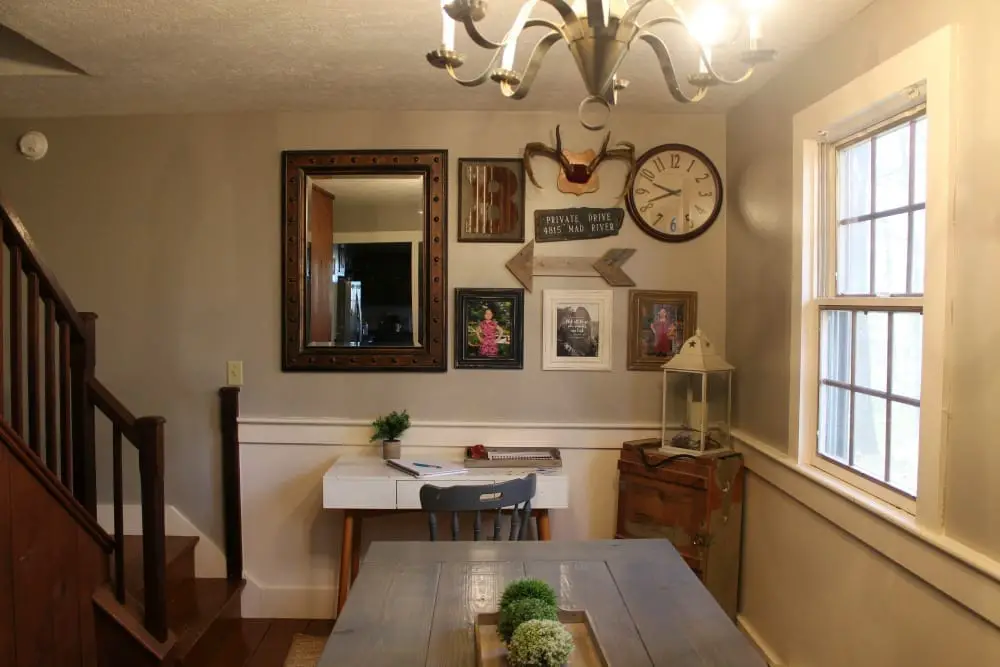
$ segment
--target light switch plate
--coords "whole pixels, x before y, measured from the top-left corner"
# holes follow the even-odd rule
[[[243,386],[243,361],[227,361],[227,385],[232,386]]]

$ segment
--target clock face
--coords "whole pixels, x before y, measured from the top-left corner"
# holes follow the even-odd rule
[[[705,232],[718,217],[723,199],[723,189],[720,175],[711,160],[701,152],[683,144],[665,144],[651,149],[638,159],[635,177],[626,202],[630,214],[643,231],[661,240],[672,242],[687,241]]]

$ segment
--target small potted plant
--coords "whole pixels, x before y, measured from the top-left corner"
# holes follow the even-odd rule
[[[410,420],[407,410],[400,412],[394,411],[384,416],[380,416],[371,423],[374,430],[370,442],[382,441],[382,459],[397,459],[401,457],[401,444],[399,438],[410,427]]]

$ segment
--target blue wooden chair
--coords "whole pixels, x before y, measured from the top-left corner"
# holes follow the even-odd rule
[[[526,477],[496,484],[442,487],[427,484],[420,488],[421,508],[428,512],[428,517],[431,542],[437,539],[437,527],[436,512],[451,512],[451,531],[453,540],[459,540],[459,515],[463,512],[474,512],[473,536],[476,541],[480,540],[482,525],[482,512],[495,511],[492,540],[501,541],[501,521],[505,509],[509,509],[511,520],[508,540],[513,541],[526,540],[531,517],[531,501],[536,491],[536,477],[533,472]]]

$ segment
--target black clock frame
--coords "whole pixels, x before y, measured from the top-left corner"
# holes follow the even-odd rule
[[[713,161],[702,152],[686,144],[670,143],[656,146],[650,149],[640,156],[636,162],[633,181],[626,195],[626,208],[633,220],[642,231],[659,240],[674,243],[686,242],[695,238],[706,232],[714,223],[720,214],[724,199],[724,190],[721,176]],[[687,153],[705,163],[718,191],[719,195],[713,209],[704,224],[689,232],[682,234],[668,234],[657,230],[645,220],[639,211],[635,203],[633,194],[635,183],[644,164],[657,155],[671,151]]]

